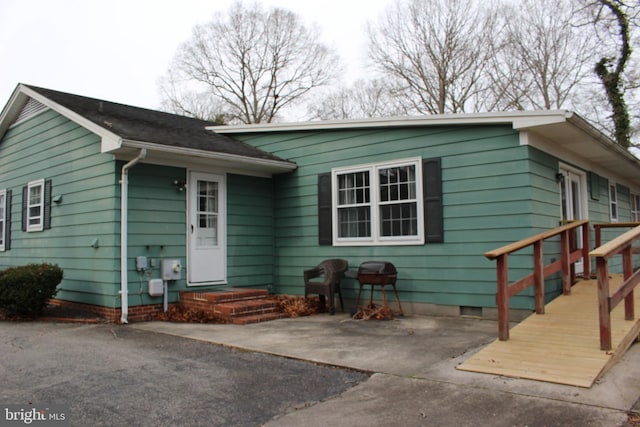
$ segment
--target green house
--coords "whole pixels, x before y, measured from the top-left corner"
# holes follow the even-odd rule
[[[122,322],[138,319],[164,302],[154,288],[164,280],[168,285],[168,303],[178,302],[180,290],[203,291],[239,287],[267,289],[274,293],[303,295],[302,271],[328,258],[347,258],[351,269],[368,260],[387,260],[398,268],[398,289],[406,313],[477,314],[492,317],[495,311],[496,273],[494,264],[482,256],[487,251],[555,227],[567,220],[582,218],[601,223],[640,221],[640,162],[575,113],[560,111],[443,115],[381,119],[219,127],[207,122],[26,85],[18,85],[0,116],[0,268],[36,262],[58,263],[66,273],[56,298],[73,303],[88,304],[119,316]],[[512,299],[511,307],[529,313],[534,307],[533,295],[525,291]],[[516,277],[532,269],[526,252],[509,264]],[[344,297],[354,299],[358,282],[345,278],[342,284]],[[546,287],[548,300],[556,296],[561,286],[552,277]]]

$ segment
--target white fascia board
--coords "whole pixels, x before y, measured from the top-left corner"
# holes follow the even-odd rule
[[[547,112],[550,113],[555,113],[553,114],[549,114],[533,115],[514,118],[513,123],[513,128],[516,130],[520,130],[529,128],[555,124],[558,124],[567,122],[567,115],[563,112]]]
[[[556,123],[566,121],[566,111],[562,110],[547,111],[523,112],[524,111],[462,114],[446,114],[365,119],[334,120],[282,123],[253,124],[245,125],[226,125],[206,127],[210,130],[220,134],[292,131],[341,129],[406,127],[417,126],[458,125],[481,124],[491,125],[496,124],[511,124],[516,130],[516,126],[529,126]]]
[[[215,161],[225,162],[236,165],[241,165],[251,169],[251,166],[270,171],[273,173],[281,173],[293,171],[297,168],[296,164],[288,162],[273,160],[248,157],[238,155],[177,147],[140,141],[124,140],[121,147],[141,149],[144,148],[151,152],[159,152],[173,154],[184,157],[194,157],[208,159]]]
[[[115,134],[89,120],[69,109],[53,101],[37,92],[32,90],[28,87],[21,84],[17,87],[17,92],[34,99],[72,121],[73,121],[95,134],[101,137],[101,152],[108,152],[120,147],[122,143],[122,138]]]
[[[19,87],[15,89],[6,105],[0,113],[0,139],[2,138],[12,122],[14,121],[19,114],[21,109],[26,102],[27,97],[18,90]]]

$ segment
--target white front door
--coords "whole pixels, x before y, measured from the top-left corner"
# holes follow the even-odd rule
[[[586,174],[582,171],[565,166],[561,166],[560,171],[563,178],[560,182],[561,204],[561,221],[568,221],[588,218],[586,202],[587,200],[586,187]],[[583,267],[582,259],[576,263],[576,273],[581,275]],[[579,248],[582,246],[582,237],[581,233],[576,233],[576,242]]]
[[[188,223],[188,243],[189,247],[188,262],[188,280],[190,285],[197,285],[221,283],[226,283],[226,188],[224,175],[190,172],[188,190],[189,194],[188,205],[189,214]]]

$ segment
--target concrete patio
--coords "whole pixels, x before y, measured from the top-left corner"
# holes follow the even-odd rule
[[[410,316],[390,321],[360,321],[343,314],[332,316],[324,314],[242,326],[232,325],[155,322],[131,324],[127,327],[215,343],[230,347],[369,372],[373,374],[369,380],[334,398],[285,415],[268,424],[273,426],[368,425],[477,425],[480,419],[484,425],[501,426],[528,425],[622,426],[626,422],[627,412],[640,409],[640,346],[634,345],[613,368],[589,389],[536,381],[460,371],[456,367],[497,337],[497,322],[473,318]]]

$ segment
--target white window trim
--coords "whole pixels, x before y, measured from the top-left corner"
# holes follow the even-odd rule
[[[28,183],[27,196],[27,212],[26,216],[27,226],[26,232],[34,232],[43,231],[44,227],[44,216],[45,202],[44,204],[45,196],[45,179],[39,179],[41,180],[33,181]],[[36,187],[40,187],[40,202],[39,204],[40,208],[39,223],[35,224],[31,224],[31,220],[33,219],[30,214],[31,208],[32,207],[30,195],[31,189]]]
[[[631,217],[632,221],[640,221],[640,192],[636,192],[632,191],[630,193],[630,197]],[[638,200],[639,202],[638,204],[634,206],[634,200]]]
[[[390,161],[335,168],[332,169],[332,212],[333,246],[377,246],[412,245],[423,245],[425,241],[424,232],[424,213],[422,157],[416,157]],[[379,213],[380,202],[379,197],[379,186],[377,170],[400,166],[414,166],[416,173],[416,193],[417,215],[417,236],[403,236],[385,237],[381,236]],[[371,208],[371,237],[343,238],[338,238],[338,174],[368,171],[370,175],[370,183],[371,192],[369,204]]]
[[[0,216],[0,235],[2,236],[2,240],[0,242],[0,253],[6,250],[7,225],[7,209],[9,209],[7,202],[7,192],[5,188],[0,191],[0,197],[2,197],[2,213]]]
[[[610,222],[615,223],[619,221],[619,202],[617,190],[617,186],[615,182],[609,181],[609,188],[608,192],[609,198],[609,202]],[[614,193],[614,200],[612,200],[611,194],[611,190],[612,186]],[[614,209],[611,208],[615,205],[615,217],[614,214]]]

